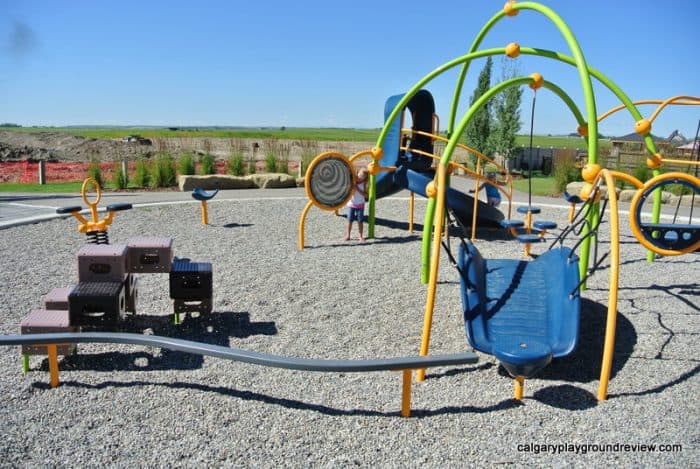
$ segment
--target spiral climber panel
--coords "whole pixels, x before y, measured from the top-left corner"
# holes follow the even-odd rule
[[[353,186],[353,174],[351,166],[348,160],[339,156],[328,156],[317,162],[311,169],[312,173],[310,177],[310,188],[311,194],[318,205],[325,207],[329,209],[334,209],[344,204],[351,197]]]

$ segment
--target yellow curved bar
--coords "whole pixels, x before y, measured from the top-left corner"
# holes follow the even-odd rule
[[[459,168],[461,169],[471,176],[479,180],[487,181],[487,179],[477,172],[472,170],[460,163],[450,161],[447,165],[451,168]],[[510,193],[496,184],[496,188],[506,196],[510,201],[512,198],[512,177],[504,167],[508,181],[506,185],[511,189]],[[440,160],[441,158],[435,155],[416,149],[411,149],[412,152],[423,156],[429,157],[435,160]],[[397,167],[390,167],[387,169],[395,170]],[[406,147],[399,147],[402,149],[409,149]],[[492,163],[495,165],[501,167],[496,163]]]
[[[659,247],[648,241],[642,232],[637,219],[635,215],[638,209],[638,206],[645,191],[650,187],[666,180],[679,179],[687,180],[697,187],[700,187],[700,179],[686,173],[674,172],[669,172],[651,179],[641,186],[631,201],[629,217],[630,221],[630,227],[635,238],[645,247],[649,250],[665,256],[675,256],[694,252],[700,249],[700,241],[682,250],[670,250]]]
[[[648,119],[651,123],[666,106],[670,104],[689,105],[700,105],[700,98],[691,96],[677,96],[670,98],[661,103]],[[690,102],[685,101],[679,102],[678,101],[682,100],[689,100]]]
[[[648,120],[652,121],[660,111],[664,107],[669,104],[680,105],[696,105],[700,104],[700,98],[688,96],[677,96],[664,100],[638,100],[633,102],[634,106],[643,105],[647,105],[654,104],[661,105]],[[616,106],[602,114],[596,120],[600,122],[611,115],[627,107],[623,104]],[[682,99],[687,101],[679,101]]]
[[[633,176],[619,171],[611,170],[607,170],[613,177],[617,179],[621,179],[633,185],[637,189],[639,189],[645,184]]]
[[[441,240],[443,225],[446,193],[445,189],[447,166],[441,163],[438,166],[436,175],[438,188],[437,197],[437,204],[434,219],[434,238],[431,249],[432,249],[427,294],[425,307],[420,356],[425,356],[428,354],[434,307],[437,284],[441,244]],[[425,369],[419,369],[417,372],[417,381],[423,381],[425,377]]]
[[[479,160],[485,160],[494,165],[503,173],[509,174],[509,171],[504,167],[491,158],[476,150],[466,145],[459,143],[455,146],[475,155]],[[436,134],[431,134],[426,132],[403,128],[400,132],[405,133],[412,133],[424,136],[430,137],[434,140],[437,140],[445,143],[449,143],[449,139]],[[435,158],[440,158],[429,154],[425,153],[426,156],[431,156]],[[415,149],[411,149],[412,152],[419,152]]]
[[[607,390],[611,373],[616,331],[620,255],[619,248],[619,217],[617,197],[609,197],[610,205],[610,270],[608,286],[609,290],[608,308],[607,315],[604,347],[598,393],[598,400],[606,400],[607,396]],[[615,191],[614,179],[610,171],[603,169],[597,178],[604,178],[608,191]]]
[[[304,250],[305,226],[305,220],[310,209],[314,204],[310,199],[306,205],[301,214],[299,222],[298,237],[298,244],[299,250]]]
[[[356,153],[349,157],[349,161],[352,162],[361,157],[366,156],[372,157],[372,151],[371,149],[369,150],[363,150]]]
[[[474,178],[475,178],[475,187],[474,192],[476,193],[478,189],[480,180],[490,184],[487,179],[480,174],[459,163],[450,161],[447,166],[451,169],[456,167],[461,169]],[[508,216],[510,217],[512,209],[512,195],[513,191],[512,184],[512,177],[505,168],[503,168],[505,172],[506,170],[508,191],[497,185],[494,186],[508,198],[509,212]],[[472,223],[471,240],[473,241],[476,236],[476,225],[478,214],[478,197],[474,196],[474,206],[472,212]],[[417,149],[411,149],[411,152],[437,160],[440,160],[440,157]],[[408,150],[408,147],[400,147],[400,149]],[[493,164],[500,167],[501,166],[494,162]],[[484,156],[487,160],[489,158]],[[460,143],[458,146],[462,146]],[[480,159],[478,164],[480,164]]]
[[[459,163],[452,161],[448,162],[451,166],[460,168],[469,174],[477,178],[485,180],[478,170],[483,160],[497,167],[501,173],[506,175],[506,186],[510,188],[510,192],[506,192],[505,190],[498,186],[497,187],[503,194],[507,196],[510,202],[512,199],[512,176],[506,167],[501,165],[491,158],[476,150],[458,142],[455,146],[473,154],[477,157],[477,171],[474,171]],[[402,129],[401,133],[414,133],[420,135],[427,136],[445,143],[449,143],[449,139],[436,135],[421,131],[415,131],[411,129]],[[438,156],[415,149],[410,149],[413,152],[436,159],[441,159]],[[408,151],[409,148],[405,147],[400,148]],[[510,205],[509,207],[509,218],[510,214]]]

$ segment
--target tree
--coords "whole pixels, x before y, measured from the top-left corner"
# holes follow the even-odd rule
[[[491,148],[506,158],[513,158],[516,145],[516,135],[521,130],[520,111],[523,90],[520,86],[508,88],[496,96],[493,103],[494,113],[494,124],[490,135],[491,141]],[[517,67],[512,60],[504,59],[502,66],[502,81],[513,78],[517,75]]]
[[[487,155],[492,153],[489,136],[491,127],[491,104],[487,103],[475,113],[465,130],[466,145]],[[488,57],[486,63],[480,73],[478,78],[478,82],[470,101],[470,106],[489,90],[490,86],[492,65],[492,58]]]

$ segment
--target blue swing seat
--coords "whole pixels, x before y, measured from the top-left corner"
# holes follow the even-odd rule
[[[528,378],[546,366],[553,358],[566,356],[574,350],[578,337],[580,317],[580,296],[578,290],[570,296],[579,283],[578,257],[565,247],[551,249],[532,261],[501,259],[485,260],[473,244],[461,244],[458,255],[458,265],[462,273],[461,289],[467,339],[474,349],[495,356],[512,376]]]

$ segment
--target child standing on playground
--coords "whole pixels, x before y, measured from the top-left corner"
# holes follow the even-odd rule
[[[497,207],[501,204],[501,199],[500,192],[497,186],[496,174],[492,172],[487,173],[487,181],[483,183],[478,187],[477,192],[479,192],[485,188],[487,199],[487,203],[491,206]],[[470,190],[469,193],[474,193],[474,190]]]
[[[356,183],[353,194],[347,205],[347,225],[344,240],[350,240],[351,228],[353,220],[357,221],[360,241],[364,242],[363,229],[365,198],[367,195],[367,183],[368,173],[367,169],[363,168],[358,170]]]

